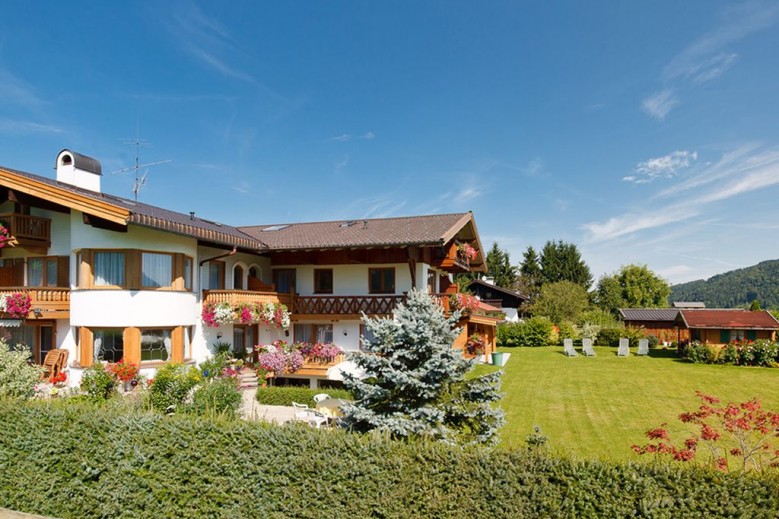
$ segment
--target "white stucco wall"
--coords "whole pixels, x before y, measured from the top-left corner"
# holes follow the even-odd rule
[[[407,263],[400,264],[352,265],[302,265],[283,268],[296,268],[296,290],[299,295],[314,295],[314,269],[333,269],[333,295],[369,295],[368,280],[368,272],[370,268],[380,268],[395,267],[395,295],[411,290],[411,276]],[[419,276],[416,284],[421,287]],[[417,268],[421,273],[421,265]]]
[[[164,327],[194,325],[199,314],[199,307],[194,293],[185,292],[144,290],[140,291],[118,290],[74,290],[71,294],[71,322],[72,326],[111,327]]]

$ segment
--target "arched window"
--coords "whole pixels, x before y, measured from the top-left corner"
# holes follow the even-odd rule
[[[243,267],[239,265],[235,265],[233,271],[233,288],[239,290],[245,289],[243,271],[244,273]]]

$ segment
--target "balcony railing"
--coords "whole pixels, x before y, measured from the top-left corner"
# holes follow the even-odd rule
[[[27,249],[36,249],[45,252],[50,245],[51,231],[51,220],[46,218],[39,217],[14,213],[0,213],[0,223],[7,225],[9,232],[16,240],[18,245]]]
[[[390,315],[401,301],[405,300],[405,295],[385,295],[381,296],[295,296],[292,311],[293,315],[297,314],[314,315],[351,315],[358,316],[364,313],[370,315]]]
[[[203,300],[205,304],[212,303],[217,304],[226,302],[233,306],[237,306],[244,303],[254,304],[267,303],[282,303],[289,307],[291,298],[289,294],[280,294],[276,292],[237,290],[203,290]]]
[[[68,318],[70,309],[70,288],[52,287],[1,287],[0,294],[5,296],[17,293],[25,293],[30,295],[31,301],[31,310],[28,318]]]
[[[306,357],[301,368],[293,374],[303,376],[321,376],[323,377],[327,375],[327,370],[332,367],[346,360],[346,354],[337,355],[332,361],[327,362],[319,361]]]

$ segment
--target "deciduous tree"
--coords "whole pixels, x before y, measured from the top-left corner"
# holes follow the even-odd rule
[[[575,322],[582,312],[586,310],[589,304],[587,291],[581,285],[566,280],[553,283],[543,284],[538,299],[531,307],[534,316],[544,316],[558,324],[564,321],[570,321]]]
[[[599,307],[617,316],[619,308],[642,308],[667,307],[670,287],[666,281],[657,275],[645,265],[635,265],[631,264],[623,267],[613,275],[603,277],[599,280],[595,293],[596,301]]]

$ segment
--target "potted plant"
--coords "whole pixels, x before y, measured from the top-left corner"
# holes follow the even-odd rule
[[[119,362],[108,365],[108,371],[110,372],[123,383],[125,391],[130,391],[138,384],[132,384],[133,380],[135,382],[139,372],[139,366],[133,362],[127,361],[121,358]]]
[[[478,356],[484,354],[486,345],[486,341],[483,335],[478,333],[473,333],[468,339],[466,343],[466,350],[469,355]]]

